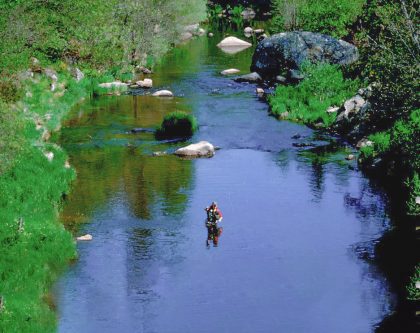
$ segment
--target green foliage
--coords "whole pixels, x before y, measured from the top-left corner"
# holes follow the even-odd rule
[[[7,104],[0,101],[0,222],[0,294],[4,301],[4,307],[0,316],[0,332],[55,332],[56,314],[50,309],[45,300],[47,296],[48,288],[71,258],[75,258],[75,248],[71,234],[64,230],[63,226],[56,221],[63,194],[69,192],[69,184],[76,177],[73,169],[65,168],[66,154],[56,145],[44,142],[39,137],[46,131],[52,131],[58,128],[64,116],[74,104],[91,92],[92,82],[88,78],[76,83],[67,71],[58,72],[57,88],[54,92],[49,89],[51,81],[42,75],[26,82],[24,87],[28,94],[15,104]],[[53,153],[53,158],[50,162],[44,154]]]
[[[244,20],[242,16],[242,12],[243,12],[245,8],[241,5],[239,5],[229,9],[229,7],[228,6],[228,11],[230,15],[230,19],[237,29],[243,26],[243,22]]]
[[[362,159],[371,161],[380,154],[383,154],[389,151],[391,142],[391,137],[389,132],[379,132],[369,135],[368,139],[373,142],[373,146],[368,144],[360,149],[361,155],[360,155]]]
[[[64,230],[63,226],[56,222],[57,214],[57,205],[60,201],[63,193],[69,190],[69,183],[74,177],[73,170],[64,168],[66,157],[65,153],[52,145],[46,145],[44,149],[54,153],[53,161],[48,161],[39,148],[32,146],[27,146],[19,156],[13,168],[9,170],[0,177],[0,218],[1,222],[0,227],[0,294],[4,300],[4,307],[0,316],[0,332],[54,332],[56,319],[54,313],[43,300],[47,292],[47,288],[56,278],[58,273],[65,268],[69,260],[75,257],[75,248],[70,234]]]
[[[10,107],[6,104],[0,100],[0,176],[8,169],[12,167],[15,160],[15,156],[19,154],[24,140],[22,132],[23,128],[23,121],[19,116],[17,110]]]
[[[383,127],[391,127],[394,121],[407,114],[414,108],[418,108],[419,64],[420,52],[418,29],[419,24],[418,1],[414,0],[398,1],[372,0],[365,9],[361,19],[361,28],[356,37],[361,56],[359,70],[371,82],[375,82],[373,96],[370,100],[373,105],[374,110],[381,110],[375,114],[375,122]]]
[[[190,137],[195,133],[198,128],[197,120],[193,115],[180,111],[175,111],[165,116],[160,127],[156,132],[156,136],[158,139],[169,138]]]
[[[0,52],[2,56],[0,63],[0,72],[8,74],[29,68],[29,60],[31,56],[38,58],[43,65],[63,60],[70,63],[78,63],[85,67],[105,68],[120,64],[128,68],[133,64],[146,63],[148,56],[159,58],[178,37],[184,25],[197,22],[205,18],[205,0],[182,1],[145,0],[141,1],[133,0],[126,1],[120,0],[103,1],[99,0],[51,0],[45,1],[29,0],[27,1],[0,2]]]
[[[285,30],[294,30],[298,29],[307,31],[318,32],[330,35],[339,38],[347,35],[349,31],[349,27],[355,22],[357,17],[361,14],[363,6],[367,0],[355,0],[351,1],[339,0],[274,0],[274,15],[272,28],[273,32],[279,32]]]
[[[415,266],[415,270],[414,274],[411,278],[411,282],[410,283],[407,287],[408,295],[408,299],[411,300],[420,300],[420,289],[416,287],[416,283],[420,282],[420,265]]]
[[[420,172],[420,154],[419,156],[420,148],[420,109],[413,111],[407,121],[401,120],[396,122],[394,126],[391,130],[391,148],[393,152],[402,163],[403,168],[407,170],[408,169],[414,170]]]
[[[420,180],[419,173],[415,172],[412,178],[408,180],[407,179],[406,185],[410,194],[409,195],[409,199],[407,203],[408,209],[408,214],[410,215],[419,216],[420,214],[420,204],[416,203],[416,199],[420,197]]]
[[[331,106],[336,105],[340,105],[353,94],[357,86],[357,81],[345,80],[339,67],[334,65],[326,64],[315,65],[311,64],[304,64],[302,69],[305,79],[296,86],[278,86],[274,95],[269,99],[272,114],[280,118],[303,122],[307,124],[321,123],[325,127],[330,126],[336,118],[335,114],[329,114],[325,111]]]

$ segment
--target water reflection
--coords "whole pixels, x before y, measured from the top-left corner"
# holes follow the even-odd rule
[[[62,130],[61,143],[69,154],[71,163],[76,169],[78,176],[72,192],[62,214],[62,219],[70,229],[76,229],[78,224],[89,220],[96,209],[104,208],[115,192],[125,191],[133,215],[143,219],[151,219],[156,202],[161,202],[160,209],[166,214],[179,214],[187,198],[185,192],[191,186],[192,170],[192,161],[181,160],[173,156],[154,157],[150,154],[155,151],[170,149],[171,144],[155,142],[152,132],[131,133],[131,129],[139,127],[148,128],[157,126],[165,114],[176,109],[189,109],[185,104],[180,104],[175,100],[156,99],[150,96],[124,96],[126,97],[94,99],[74,110],[73,115]]]

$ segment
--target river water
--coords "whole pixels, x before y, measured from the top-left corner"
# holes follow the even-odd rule
[[[171,89],[177,97],[170,99],[154,98],[139,90],[124,96],[107,96],[86,101],[74,109],[61,134],[60,143],[69,154],[78,176],[61,217],[68,228],[78,234],[91,233],[93,241],[78,244],[79,258],[68,270],[55,287],[60,332],[123,332],[181,332],[371,332],[394,309],[395,299],[386,280],[371,259],[374,243],[389,227],[391,222],[386,212],[386,196],[359,173],[355,162],[343,159],[350,151],[335,140],[298,124],[276,120],[267,114],[267,104],[257,99],[252,85],[236,83],[218,73],[233,66],[247,73],[253,48],[231,55],[225,54],[216,47],[222,36],[216,35],[213,39],[203,37],[171,51],[152,75],[155,87]],[[172,155],[152,156],[155,151],[171,151],[186,144],[179,142],[156,142],[150,132],[130,134],[132,128],[150,128],[159,124],[164,115],[175,110],[191,111],[197,118],[201,129],[190,141],[208,140],[221,148],[212,159],[183,160]],[[218,247],[207,247],[204,207],[215,199],[224,214],[223,231]],[[294,142],[314,142],[315,148],[295,148]],[[301,135],[300,139],[290,138],[297,133]]]

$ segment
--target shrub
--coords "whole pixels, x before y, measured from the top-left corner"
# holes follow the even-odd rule
[[[156,132],[156,136],[158,139],[171,138],[182,138],[191,137],[198,128],[197,122],[196,118],[192,115],[184,112],[179,111],[175,111],[165,116],[160,127]]]
[[[373,142],[373,146],[365,146],[361,148],[361,159],[368,161],[372,161],[377,155],[385,153],[389,151],[391,142],[390,136],[390,132],[378,132],[369,136],[368,139]]]
[[[360,31],[355,35],[360,51],[360,65],[358,69],[369,81],[375,83],[372,98],[369,98],[374,110],[378,110],[374,116],[375,126],[382,125],[383,128],[392,126],[395,121],[402,117],[406,117],[412,109],[418,108],[419,64],[420,49],[418,39],[418,26],[419,22],[418,7],[418,1],[414,0],[399,1],[377,0],[371,0],[365,9],[360,21]]]
[[[416,287],[416,282],[420,282],[420,265],[417,265],[415,268],[415,272],[413,276],[411,277],[411,281],[409,285],[407,287],[408,295],[408,299],[413,300],[420,300],[420,289]]]
[[[354,0],[352,1],[338,0],[274,0],[274,15],[272,28],[273,32],[279,32],[283,30],[293,30],[297,29],[323,33],[339,38],[347,35],[350,27],[361,13],[366,0]]]
[[[416,199],[420,197],[420,178],[418,173],[416,172],[411,179],[406,180],[406,185],[408,189],[409,193],[409,199],[407,203],[408,209],[408,213],[409,215],[413,215],[415,216],[420,215],[420,204],[416,203]]]
[[[357,81],[345,80],[339,67],[334,65],[326,64],[315,65],[311,64],[303,64],[302,69],[305,79],[296,86],[278,86],[274,94],[269,100],[271,107],[271,111],[273,115],[290,120],[301,121],[307,124],[321,123],[326,127],[332,124],[335,119],[336,115],[326,113],[327,108],[334,105],[340,105],[348,98],[352,96],[357,86]]]

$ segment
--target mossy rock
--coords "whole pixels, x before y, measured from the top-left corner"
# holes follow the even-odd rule
[[[184,138],[189,138],[195,133],[198,128],[197,121],[193,115],[185,113],[186,112],[177,111],[169,114],[165,116],[162,122],[160,127],[156,130],[155,135],[157,139]]]

